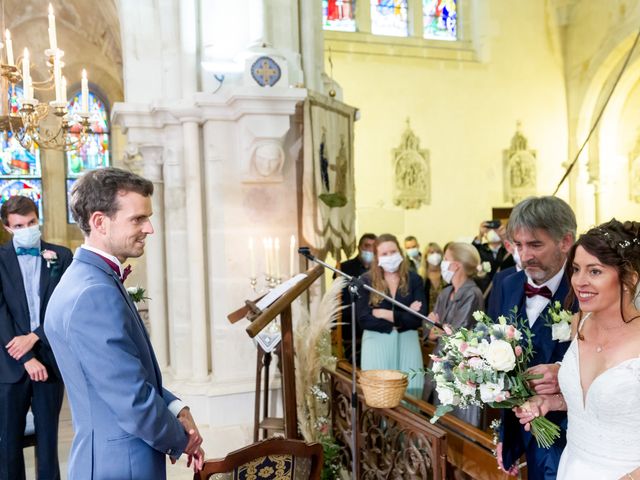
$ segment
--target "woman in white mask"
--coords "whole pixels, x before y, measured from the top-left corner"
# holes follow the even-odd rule
[[[425,296],[427,300],[426,311],[429,312],[434,306],[437,298],[442,289],[447,285],[442,278],[440,265],[443,258],[443,252],[438,243],[430,242],[425,251],[423,257],[424,259],[421,274],[424,279],[425,285]]]
[[[483,310],[483,293],[472,279],[477,275],[480,262],[480,257],[475,247],[466,243],[451,242],[445,248],[444,258],[440,265],[442,277],[448,285],[440,293],[436,301],[434,309],[429,316],[434,322],[449,326],[454,332],[462,327],[472,328],[476,322],[472,315],[476,310]],[[471,407],[465,410],[456,409],[451,413],[475,426],[479,426],[481,411],[479,407]],[[431,378],[426,378],[423,399],[438,405],[438,400]],[[441,329],[434,327],[429,332],[429,340],[438,341],[433,354],[438,355],[443,347],[440,337],[443,333]]]
[[[417,330],[423,324],[421,319],[395,306],[378,295],[362,289],[357,304],[358,321],[364,330],[362,342],[361,370],[382,369],[393,369],[407,372],[413,369],[423,368],[423,364],[419,336]],[[377,237],[374,252],[374,259],[368,272],[361,277],[362,281],[423,315],[427,315],[423,281],[418,274],[410,271],[408,263],[401,250],[396,237],[390,234],[384,234]],[[423,380],[419,375],[410,379],[407,393],[421,399]]]

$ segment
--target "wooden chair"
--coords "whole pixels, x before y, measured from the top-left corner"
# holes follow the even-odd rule
[[[323,452],[322,447],[319,443],[308,444],[303,441],[278,438],[271,438],[251,445],[230,453],[223,459],[207,460],[202,471],[194,475],[194,480],[235,480],[251,474],[262,480],[268,480],[277,478],[291,480],[320,480],[323,462]]]

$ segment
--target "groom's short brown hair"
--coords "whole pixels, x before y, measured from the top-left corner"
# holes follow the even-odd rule
[[[134,192],[146,197],[152,196],[154,188],[152,182],[140,176],[128,171],[112,167],[108,167],[85,172],[76,182],[71,190],[70,207],[72,216],[84,234],[89,235],[91,230],[90,219],[92,214],[99,211],[111,218],[119,211],[119,203],[117,198],[118,192]]]

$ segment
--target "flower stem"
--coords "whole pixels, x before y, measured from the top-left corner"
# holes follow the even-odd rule
[[[531,432],[535,438],[539,447],[549,449],[552,445],[560,436],[560,427],[549,420],[545,417],[537,417],[530,423],[531,427]]]

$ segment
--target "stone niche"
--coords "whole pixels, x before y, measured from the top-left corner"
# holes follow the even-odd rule
[[[537,186],[537,155],[536,151],[528,148],[528,141],[521,131],[521,125],[519,121],[516,127],[516,131],[511,140],[510,148],[503,150],[504,201],[514,205],[523,199],[536,194]]]
[[[411,128],[409,119],[407,117],[406,126],[399,146],[392,150],[393,176],[393,201],[395,205],[407,209],[416,209],[429,204],[431,199],[430,157],[428,149],[420,149],[420,141]]]

